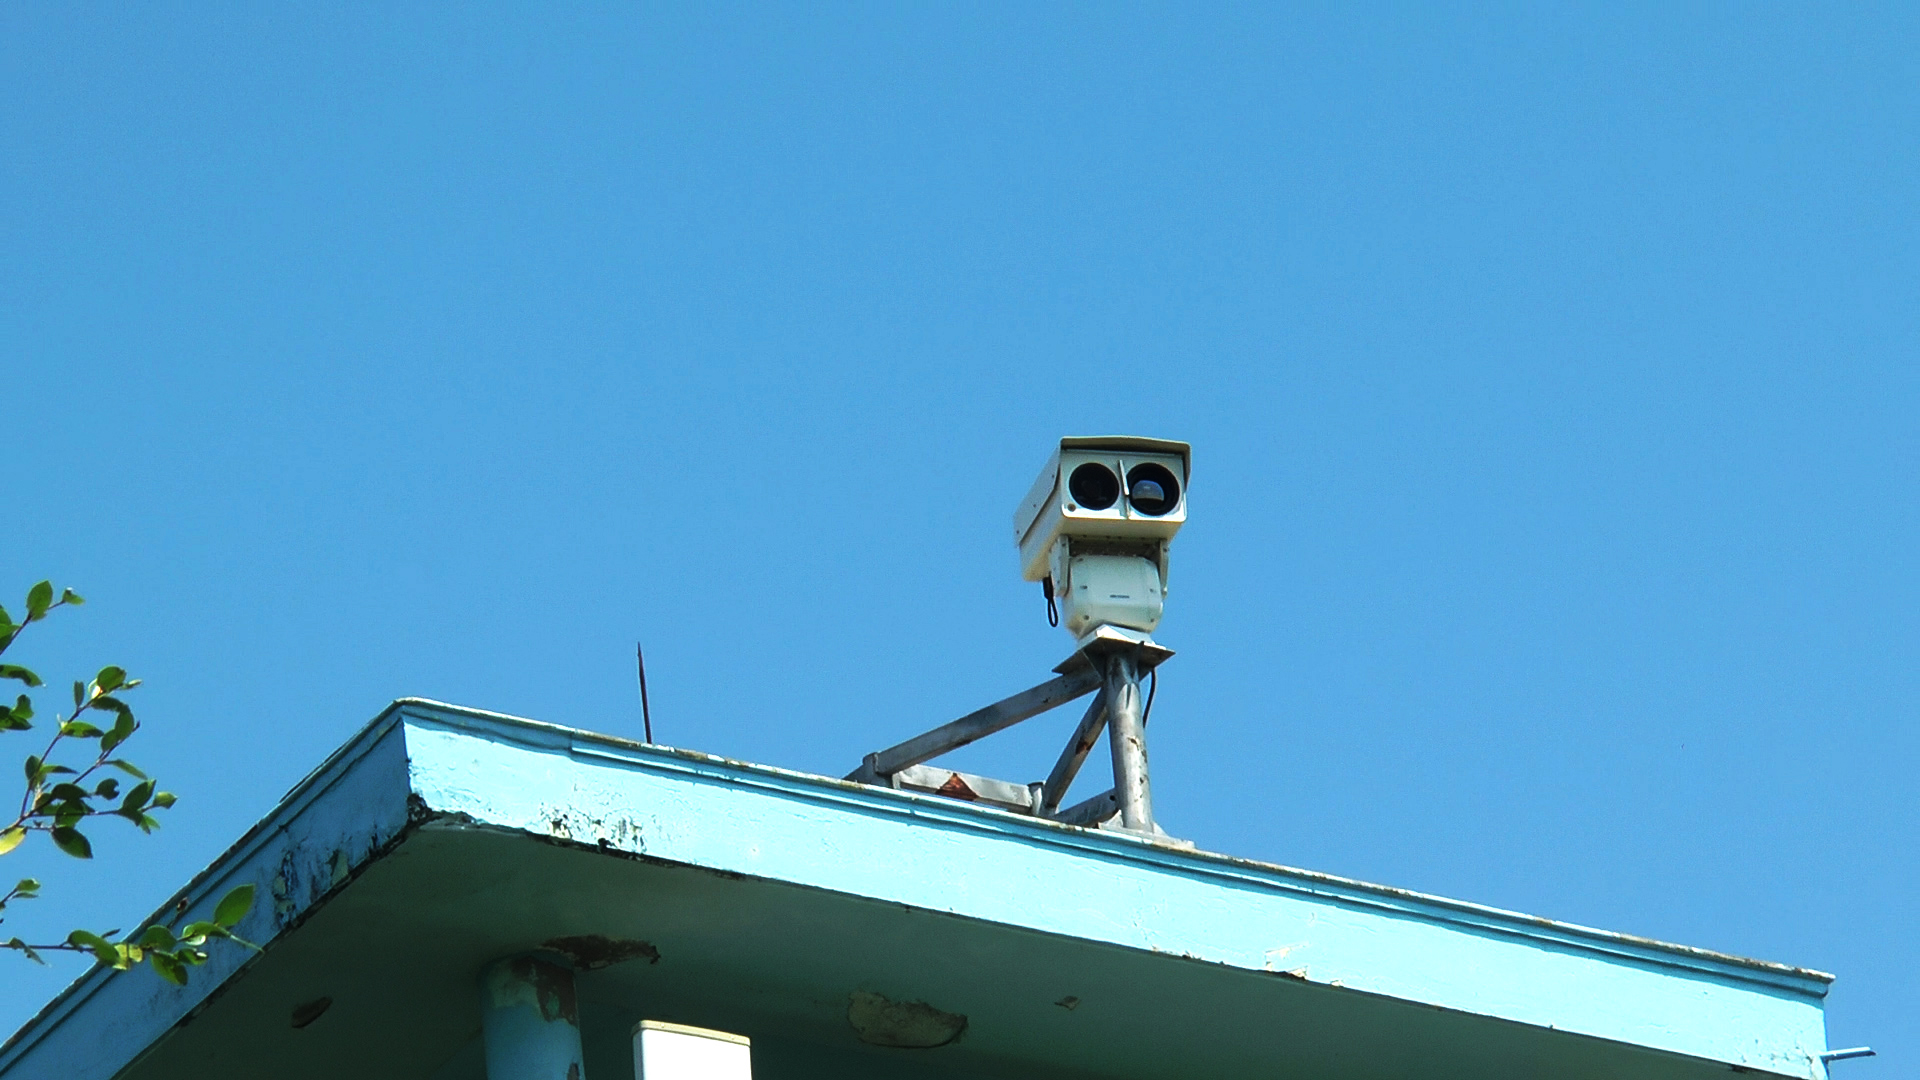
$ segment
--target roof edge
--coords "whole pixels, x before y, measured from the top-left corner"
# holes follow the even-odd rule
[[[1311,893],[1318,898],[1385,908],[1501,933],[1768,985],[1823,999],[1835,977],[1827,972],[1566,922],[1471,902],[1238,856],[1182,848],[1122,833],[1084,828],[928,794],[885,788],[658,744],[424,698],[402,698],[381,715],[417,708],[502,726],[501,736],[544,748],[577,750],[633,763],[729,772],[786,788],[810,790],[818,797],[857,800],[869,806],[894,806],[925,819],[931,813],[950,822],[1001,831],[1015,829],[1047,844],[1080,848],[1246,882],[1250,877],[1268,886]]]
[[[347,766],[394,727],[404,706],[419,699],[396,699],[294,785],[273,806],[229,846],[136,925],[166,924],[173,913],[199,909],[214,891],[216,885],[229,878],[253,851],[269,840],[276,829],[310,799],[319,795]],[[63,1013],[76,1009],[118,971],[95,965],[81,973],[0,1043],[0,1069],[56,1026],[51,1021]],[[252,962],[249,956],[238,965],[243,968]]]

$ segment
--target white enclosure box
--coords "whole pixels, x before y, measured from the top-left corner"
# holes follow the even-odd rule
[[[1140,437],[1064,437],[1015,514],[1014,527],[1024,579],[1037,582],[1054,574],[1059,539],[1092,542],[1107,541],[1141,547],[1141,554],[1161,564],[1161,550],[1186,520],[1191,451],[1188,443]]]
[[[633,1030],[634,1074],[636,1080],[751,1080],[751,1046],[748,1037],[718,1031],[657,1021],[640,1021]]]
[[[1063,627],[1078,639],[1099,625],[1110,624],[1150,632],[1157,626],[1163,611],[1163,596],[1158,565],[1142,558],[1129,556],[1088,555],[1069,559],[1066,590],[1062,596],[1061,615]]]

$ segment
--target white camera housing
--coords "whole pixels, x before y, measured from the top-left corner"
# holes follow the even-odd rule
[[[1078,639],[1104,623],[1150,632],[1159,621],[1167,588],[1167,545],[1186,519],[1191,450],[1188,443],[1140,437],[1064,437],[1015,514],[1014,526],[1024,579],[1034,581],[1052,580],[1064,627]]]

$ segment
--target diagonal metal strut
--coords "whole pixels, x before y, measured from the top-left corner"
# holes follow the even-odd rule
[[[1058,810],[1066,792],[1078,774],[1087,756],[1098,742],[1107,721],[1107,690],[1103,688],[1090,704],[1045,782],[1038,811],[1039,816],[1052,816]]]
[[[1066,824],[1084,826],[1098,825],[1120,814],[1121,809],[1115,790],[1110,789],[1059,812],[1054,819]]]
[[[1099,688],[1104,680],[1100,672],[1089,666],[1075,670],[887,749],[868,755],[861,767],[848,775],[845,779],[883,785],[896,773],[1011,726]]]

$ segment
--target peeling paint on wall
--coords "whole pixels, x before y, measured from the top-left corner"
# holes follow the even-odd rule
[[[965,1032],[968,1021],[965,1015],[946,1012],[922,1002],[895,1002],[881,995],[856,990],[849,995],[848,1020],[861,1041],[877,1046],[918,1049],[934,1048],[952,1043]]]
[[[623,814],[613,813],[602,815],[585,812],[576,806],[550,808],[542,815],[548,835],[555,838],[638,854],[644,853],[646,849],[644,830],[639,822]]]
[[[547,1023],[562,1022],[578,1026],[578,1010],[571,974],[556,964],[530,956],[523,956],[495,966],[488,973],[485,983],[488,1004],[494,1009],[507,1009],[519,1004],[535,1008]]]

